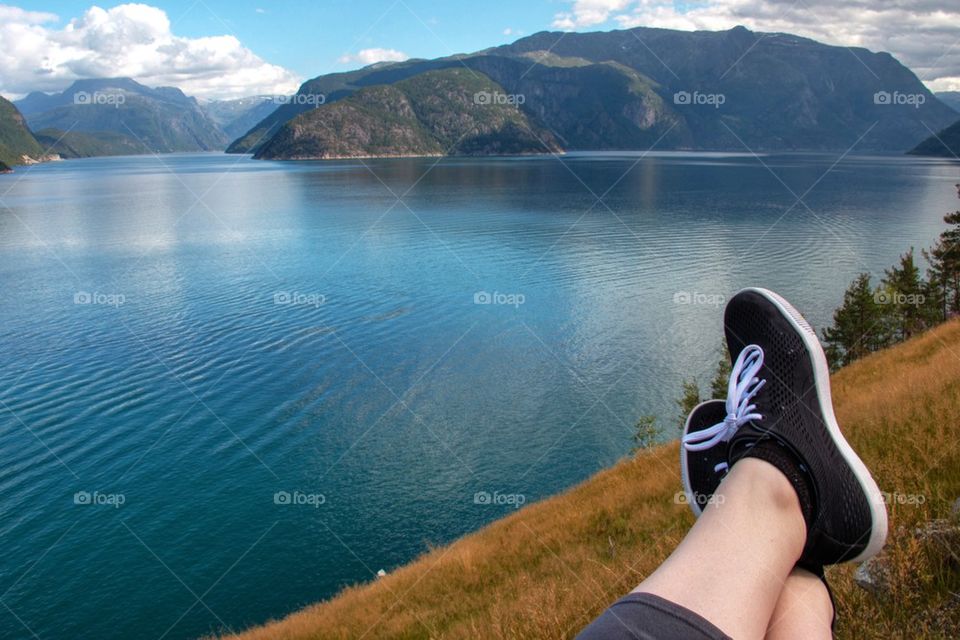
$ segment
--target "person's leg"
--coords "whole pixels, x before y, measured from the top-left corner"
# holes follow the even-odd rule
[[[826,640],[832,638],[832,628],[834,613],[832,600],[825,584],[819,577],[798,567],[790,575],[784,585],[770,621],[766,636],[766,640],[792,640],[800,637],[806,640]]]
[[[763,638],[784,584],[801,553],[806,537],[806,527],[796,493],[787,478],[771,464],[757,459],[745,459],[735,466],[719,487],[713,499],[684,540],[664,563],[633,591],[651,593],[688,609],[704,617],[727,634],[737,638]]]
[[[788,302],[766,289],[744,289],[728,302],[724,316],[725,333],[733,363],[724,420],[712,426],[688,423],[682,441],[681,463],[687,496],[709,496],[719,474],[726,473],[694,527],[669,558],[632,593],[611,606],[579,635],[580,640],[703,638],[762,638],[767,630],[787,580],[796,565],[815,567],[870,558],[882,548],[887,535],[887,515],[882,495],[868,469],[845,440],[832,410],[827,361],[814,330]],[[699,455],[719,446],[726,450],[725,456]],[[704,464],[709,473],[699,473]]]

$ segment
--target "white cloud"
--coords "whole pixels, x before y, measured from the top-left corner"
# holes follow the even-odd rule
[[[690,30],[725,30],[741,24],[754,31],[792,33],[835,45],[864,47],[872,50],[889,52],[914,71],[933,90],[960,89],[960,4],[955,0],[776,0],[701,0],[680,5],[671,0],[572,0],[572,11],[556,14],[553,27],[568,30],[608,23],[623,28],[640,26]]]
[[[149,86],[177,86],[189,95],[213,98],[227,98],[258,94],[290,94],[296,91],[300,80],[285,68],[267,63],[230,35],[190,38],[174,35],[166,12],[158,8],[143,4],[122,4],[107,10],[94,6],[59,29],[60,18],[54,14],[28,11],[0,4],[0,92],[10,95],[22,95],[34,90],[51,91],[62,90],[75,79],[94,77],[130,77]]]
[[[346,54],[337,59],[340,64],[359,63],[366,65],[386,61],[404,61],[411,57],[405,53],[394,49],[382,48],[368,48],[360,51],[354,54]]]
[[[624,10],[631,4],[631,0],[574,0],[572,10],[568,12],[562,12],[555,15],[552,27],[566,30],[570,30],[602,24],[608,20],[612,13]]]

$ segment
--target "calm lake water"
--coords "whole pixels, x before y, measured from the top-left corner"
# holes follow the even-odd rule
[[[675,437],[673,400],[684,377],[708,378],[719,355],[722,300],[745,285],[778,289],[821,327],[858,271],[879,273],[908,248],[929,246],[942,228],[941,215],[957,207],[958,164],[900,157],[771,156],[671,154],[572,154],[564,158],[378,160],[282,164],[214,154],[81,160],[40,166],[0,178],[0,540],[0,638],[187,638],[263,622],[402,564],[426,550],[577,482],[629,453],[635,419],[653,412]]]

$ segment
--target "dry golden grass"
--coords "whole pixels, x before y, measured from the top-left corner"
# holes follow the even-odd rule
[[[372,584],[348,588],[334,598],[238,636],[244,640],[354,638],[570,638],[615,599],[632,588],[670,553],[694,521],[687,507],[674,501],[680,486],[677,443],[655,447],[600,473],[565,493],[523,509],[445,547],[439,548]],[[832,381],[838,417],[849,439],[876,476],[883,490],[892,494],[925,496],[923,504],[892,504],[888,556],[889,594],[879,600],[853,583],[853,566],[836,567],[829,573],[838,603],[839,638],[956,637],[960,630],[960,568],[942,543],[918,541],[912,531],[931,519],[950,517],[950,505],[960,494],[960,321],[951,322],[891,350],[870,356],[837,373]]]

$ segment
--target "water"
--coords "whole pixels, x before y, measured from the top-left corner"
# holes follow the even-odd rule
[[[777,288],[822,327],[857,271],[881,272],[906,248],[929,246],[941,229],[941,215],[956,207],[957,164],[899,157],[845,157],[811,155],[668,154],[575,154],[564,158],[392,160],[282,164],[212,154],[84,160],[39,166],[0,178],[0,348],[4,354],[0,380],[0,637],[188,638],[265,621],[327,596],[512,511],[511,504],[475,504],[476,492],[498,493],[498,500],[531,502],[566,488],[628,453],[637,417],[654,412],[675,436],[673,400],[684,377],[708,378],[719,353],[720,300],[746,284]],[[278,491],[303,504],[275,504]],[[494,304],[474,304],[485,291]]]

